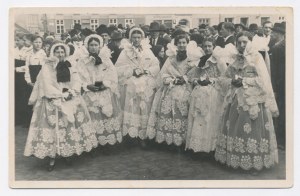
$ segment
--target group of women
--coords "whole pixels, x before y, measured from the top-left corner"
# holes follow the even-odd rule
[[[33,39],[33,49],[24,66],[16,69],[18,73],[24,72],[26,82],[34,86],[28,103],[33,105],[33,112],[24,154],[28,156],[33,155],[40,158],[50,157],[48,171],[53,171],[56,157],[68,157],[88,152],[100,145],[121,143],[124,136],[128,135],[132,138],[138,138],[142,143],[150,139],[158,143],[165,142],[169,145],[182,146],[195,152],[213,152],[216,160],[234,168],[240,168],[248,170],[253,168],[257,170],[270,167],[278,162],[278,153],[272,116],[277,116],[278,112],[268,72],[262,56],[251,47],[252,34],[245,32],[239,33],[236,38],[236,46],[231,45],[225,48],[215,47],[215,41],[211,38],[204,39],[201,49],[183,33],[176,36],[174,40],[169,44],[166,53],[168,57],[161,69],[158,60],[154,55],[143,31],[137,27],[130,29],[129,40],[122,40],[122,51],[115,65],[110,60],[110,50],[104,45],[103,40],[99,35],[93,34],[85,38],[84,46],[75,58],[69,55],[69,47],[62,43],[55,44],[51,47],[50,56],[46,58],[38,49],[42,38]],[[35,74],[33,66],[41,65],[39,74]]]

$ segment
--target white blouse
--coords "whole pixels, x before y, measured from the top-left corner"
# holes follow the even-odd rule
[[[42,49],[38,50],[40,51],[34,52],[33,51],[33,50],[29,53],[26,59],[26,63],[23,69],[25,73],[25,80],[28,82],[26,83],[31,83],[31,81],[29,69],[29,65],[43,65],[46,57],[47,57],[45,51]]]
[[[18,47],[15,48],[14,53],[14,58],[18,60],[24,60],[25,62],[27,55],[31,52],[32,48],[33,47],[24,47],[26,46],[22,47],[20,50]]]

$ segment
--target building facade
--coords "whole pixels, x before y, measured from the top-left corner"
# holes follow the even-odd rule
[[[145,15],[133,14],[119,14],[103,15],[95,13],[81,14],[66,14],[45,14],[39,15],[37,14],[21,15],[16,18],[16,23],[29,31],[33,33],[40,32],[38,33],[53,32],[56,36],[60,36],[62,33],[70,31],[76,23],[80,23],[82,28],[88,28],[94,30],[101,24],[110,25],[117,25],[122,24],[123,28],[129,25],[148,25],[154,21],[164,24],[169,28],[173,28],[177,25],[185,25],[191,28],[197,28],[200,24],[215,25],[223,22],[241,23],[248,27],[251,23],[255,23],[261,26],[265,21],[278,22],[285,21],[285,16],[273,15],[250,14],[245,15],[227,14],[162,14],[149,14]]]

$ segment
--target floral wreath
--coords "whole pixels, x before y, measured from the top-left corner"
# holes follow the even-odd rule
[[[91,38],[95,38],[99,39],[100,43],[100,50],[103,46],[103,42],[104,43],[103,39],[100,35],[96,34],[92,34],[88,36],[87,36],[84,41],[84,45],[86,48],[87,50],[88,48],[88,42]]]
[[[54,49],[59,46],[64,48],[65,49],[66,57],[69,56],[70,52],[70,50],[69,46],[63,43],[57,43],[53,45],[52,46],[50,50],[50,57],[53,57],[54,55]]]

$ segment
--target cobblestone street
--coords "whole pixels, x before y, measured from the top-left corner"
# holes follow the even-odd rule
[[[16,140],[15,165],[16,181],[27,180],[33,181],[50,180],[237,180],[242,179],[246,180],[267,179],[273,180],[280,179],[285,179],[285,152],[279,149],[279,164],[271,169],[264,169],[257,175],[252,175],[248,172],[231,169],[215,161],[212,154],[195,154],[191,152],[177,149],[166,145],[149,144],[147,149],[143,149],[139,145],[126,141],[115,146],[98,147],[95,151],[94,156],[91,156],[91,153],[85,153],[80,156],[72,157],[72,165],[67,165],[64,159],[60,158],[56,162],[55,168],[51,173],[46,170],[48,159],[42,160],[32,157],[25,157],[23,154],[28,131],[26,128],[16,127],[15,142]]]

